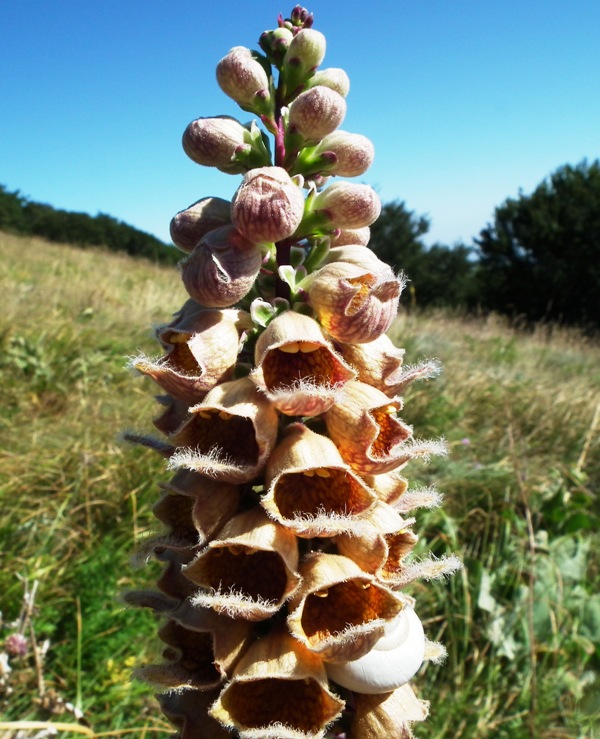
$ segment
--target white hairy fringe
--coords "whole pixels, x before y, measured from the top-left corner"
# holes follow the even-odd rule
[[[189,448],[183,448],[179,449],[169,458],[167,466],[169,470],[183,467],[192,470],[201,470],[204,475],[211,477],[218,478],[220,472],[242,471],[244,467],[239,465],[219,447],[215,445],[209,449],[208,453],[202,453],[196,450]]]
[[[232,618],[239,617],[240,613],[248,609],[243,606],[245,605],[262,608],[266,610],[271,610],[277,605],[278,601],[274,600],[268,600],[260,596],[256,598],[252,598],[241,591],[236,591],[233,586],[229,590],[224,591],[219,588],[206,592],[199,591],[190,598],[190,602],[192,606],[215,608]]]
[[[409,583],[417,579],[422,578],[428,581],[440,579],[453,574],[462,568],[462,563],[459,557],[455,555],[449,555],[438,559],[432,556],[429,558],[410,563],[393,579],[394,586],[401,586]]]
[[[239,729],[239,735],[240,739],[321,739],[325,734],[326,728],[317,734],[312,733],[308,734],[302,731],[294,729],[278,722],[267,726],[269,727],[250,729]]]
[[[446,647],[441,643],[432,641],[426,638],[425,645],[425,652],[424,659],[429,661],[436,665],[440,665],[446,660],[448,655]]]
[[[441,505],[444,496],[438,492],[433,485],[429,487],[419,488],[413,490],[409,490],[401,495],[399,499],[391,504],[394,509],[400,513],[406,513],[418,508],[432,509]]]

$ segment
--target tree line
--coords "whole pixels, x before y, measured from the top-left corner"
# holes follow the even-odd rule
[[[31,201],[17,191],[9,192],[5,186],[0,185],[0,230],[22,235],[37,236],[56,242],[73,244],[81,247],[102,246],[112,251],[123,251],[133,256],[142,257],[161,263],[177,263],[181,258],[181,253],[155,237],[103,213],[92,216],[85,213],[74,212],[58,209],[46,204]]]
[[[508,199],[495,209],[493,219],[470,244],[425,246],[423,239],[430,227],[429,218],[409,210],[401,200],[384,204],[380,218],[372,225],[370,246],[381,258],[406,275],[409,281],[403,305],[406,309],[440,307],[482,312],[495,311],[526,322],[545,321],[579,325],[597,330],[600,324],[600,160],[589,163],[585,160],[579,164],[561,166],[530,194]],[[86,246],[97,245],[166,263],[180,261],[181,253],[157,239],[105,214],[93,216],[56,209],[48,205],[32,202],[0,185],[0,230],[43,237],[50,240]]]
[[[429,220],[408,210],[402,201],[385,205],[378,221],[373,225],[370,246],[383,259],[407,274],[409,297],[403,305],[439,306],[486,312],[493,311],[530,323],[545,321],[579,325],[596,330],[600,327],[600,161],[589,164],[586,160],[576,166],[566,165],[556,170],[529,195],[521,193],[515,198],[509,198],[495,210],[493,219],[468,246],[460,244],[451,248],[440,243],[426,248],[421,237],[429,230]]]

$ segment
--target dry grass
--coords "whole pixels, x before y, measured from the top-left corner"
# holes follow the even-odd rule
[[[443,667],[430,665],[416,683],[433,703],[432,718],[418,731],[421,737],[591,737],[599,716],[600,632],[599,449],[600,347],[574,332],[543,326],[533,333],[515,332],[499,319],[475,320],[441,314],[400,316],[393,331],[410,364],[435,355],[446,367],[441,378],[409,389],[403,414],[420,438],[445,436],[451,449],[450,459],[411,464],[405,471],[413,486],[435,484],[445,495],[444,508],[421,514],[417,524],[425,544],[439,556],[458,551],[467,566],[447,583],[425,584],[414,589],[431,636],[445,641],[450,657]],[[139,351],[156,354],[150,326],[168,319],[185,297],[175,270],[96,250],[82,250],[0,234],[0,288],[4,304],[0,321],[0,502],[3,514],[0,524],[2,637],[22,627],[29,643],[27,656],[11,659],[13,671],[0,689],[0,736],[13,739],[37,736],[35,730],[8,726],[6,722],[75,722],[81,735],[119,736],[129,730],[137,737],[169,734],[148,689],[127,681],[133,667],[155,651],[153,617],[121,608],[116,597],[121,590],[140,585],[153,574],[133,571],[128,563],[136,541],[152,528],[151,508],[165,470],[158,456],[119,444],[118,435],[125,428],[149,429],[156,410],[149,382],[125,372],[126,357]],[[35,599],[28,616],[23,605],[35,586]]]

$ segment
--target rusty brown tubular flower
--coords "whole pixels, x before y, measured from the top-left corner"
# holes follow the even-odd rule
[[[364,136],[339,130],[347,110],[348,75],[337,67],[321,68],[327,44],[307,9],[297,6],[259,39],[261,53],[236,45],[217,64],[217,82],[225,93],[256,119],[244,124],[230,116],[195,118],[183,134],[183,149],[195,162],[241,178],[231,199],[204,196],[174,215],[170,227],[174,244],[185,253],[180,275],[190,298],[155,334],[162,352],[158,357],[136,356],[130,364],[159,387],[159,414],[151,421],[162,437],[128,431],[125,438],[159,452],[174,475],[157,485],[156,530],[142,543],[135,561],[157,560],[163,568],[154,591],[135,590],[122,597],[128,604],[153,610],[161,624],[162,658],[139,668],[136,674],[160,690],[159,705],[174,727],[173,739],[409,739],[414,722],[426,720],[429,705],[411,687],[425,661],[441,661],[446,649],[428,638],[419,616],[420,598],[428,581],[451,574],[461,565],[457,557],[421,554],[420,508],[439,506],[443,497],[433,488],[413,488],[405,475],[409,461],[446,452],[443,441],[416,440],[401,416],[405,392],[413,381],[433,377],[440,369],[435,359],[406,367],[404,353],[387,335],[397,314],[404,281],[369,248],[370,229],[382,206],[373,187],[335,179],[362,175],[374,160],[374,145]]]

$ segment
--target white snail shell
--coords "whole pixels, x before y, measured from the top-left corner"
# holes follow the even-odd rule
[[[363,694],[378,694],[392,691],[411,680],[423,662],[425,649],[425,638],[422,623],[412,608],[406,606],[388,627],[385,634],[375,645],[372,650],[357,660],[337,663],[326,663],[327,676],[344,688]]]

